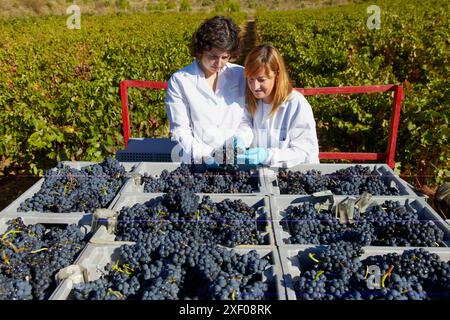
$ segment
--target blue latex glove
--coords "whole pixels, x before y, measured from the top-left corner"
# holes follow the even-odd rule
[[[269,154],[269,153],[268,149],[264,148],[252,148],[245,150],[244,153],[237,156],[237,160],[238,164],[248,164],[257,165],[262,163],[268,158]]]

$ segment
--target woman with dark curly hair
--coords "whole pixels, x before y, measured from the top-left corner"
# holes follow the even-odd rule
[[[239,29],[231,19],[226,17],[217,16],[205,21],[193,35],[191,46],[191,53],[195,59],[191,64],[176,72],[172,75],[168,83],[165,102],[170,125],[170,132],[172,139],[178,143],[183,150],[182,161],[199,163],[203,160],[208,164],[214,164],[213,156],[215,150],[232,141],[233,145],[243,149],[251,144],[253,136],[248,114],[244,112],[246,83],[243,74],[243,67],[229,62],[230,59],[237,56],[239,52]]]

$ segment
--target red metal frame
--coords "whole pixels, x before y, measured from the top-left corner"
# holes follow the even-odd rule
[[[395,163],[394,159],[395,155],[401,106],[402,101],[404,98],[402,85],[394,85],[357,86],[337,87],[313,88],[294,88],[305,96],[315,95],[334,94],[358,94],[363,93],[386,92],[393,91],[394,95],[388,143],[387,148],[385,153],[371,153],[349,152],[319,152],[319,159],[350,160],[370,160],[381,161],[385,160],[390,167],[394,169]],[[131,134],[130,129],[128,102],[128,88],[132,87],[158,89],[167,89],[167,82],[153,81],[127,80],[123,80],[120,84],[120,89],[125,146],[126,147]]]

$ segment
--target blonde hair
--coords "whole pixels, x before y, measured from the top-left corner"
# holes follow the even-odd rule
[[[275,90],[272,105],[272,109],[269,116],[273,116],[278,110],[282,103],[284,103],[291,93],[293,89],[287,72],[283,58],[277,49],[271,45],[264,44],[256,47],[247,55],[245,62],[245,78],[247,79],[258,72],[262,68],[264,69],[267,75],[272,71],[276,74],[275,84],[273,90]],[[258,107],[256,98],[255,98],[248,85],[247,84],[246,93],[246,97],[250,113],[254,116]]]

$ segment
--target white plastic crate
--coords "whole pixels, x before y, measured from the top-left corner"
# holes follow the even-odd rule
[[[257,229],[259,234],[263,236],[266,244],[257,247],[274,246],[275,244],[275,240],[271,222],[269,201],[268,197],[259,196],[245,197],[241,197],[233,195],[227,195],[227,196],[211,194],[197,194],[200,198],[200,202],[203,196],[209,196],[213,202],[220,202],[226,199],[235,200],[241,200],[249,206],[255,208],[258,220],[264,219],[266,222],[263,227],[262,223],[258,223]],[[138,203],[142,204],[148,201],[158,201],[157,199],[163,196],[163,192],[158,194],[138,194],[134,195],[128,194],[123,194],[118,200],[112,209],[112,210],[117,217],[120,213],[120,210],[124,207],[131,207]],[[96,233],[94,243],[110,243],[115,240],[115,235],[110,232],[104,227],[100,227]],[[256,245],[240,245],[235,248],[244,248],[248,246],[252,247]]]
[[[74,213],[69,215],[65,213],[32,213],[25,215],[7,213],[0,215],[0,235],[7,231],[8,226],[7,222],[16,218],[21,218],[25,225],[43,224],[48,225],[65,225],[76,224],[84,234],[91,234],[87,242],[94,243],[97,241],[103,241],[104,238],[102,233],[98,231],[93,223],[93,214]]]
[[[295,245],[297,246],[281,247],[279,248],[280,258],[282,265],[284,278],[283,279],[283,285],[286,289],[288,300],[297,300],[294,284],[298,279],[301,273],[301,268],[311,264],[311,262],[308,257],[308,253],[317,253],[322,251],[327,246],[301,245]],[[413,248],[407,247],[363,247],[364,252],[359,259],[363,260],[370,256],[383,255],[389,253],[394,253],[401,254],[406,250],[410,250]],[[438,254],[441,260],[446,261],[450,260],[450,248],[423,248],[424,250]]]
[[[155,177],[159,177],[163,170],[166,170],[170,172],[175,170],[180,167],[181,163],[159,162],[141,162],[138,166],[134,172],[142,176],[146,173],[151,176]],[[210,194],[225,195],[237,195],[242,196],[259,195],[266,194],[265,185],[265,180],[263,176],[262,169],[253,168],[251,169],[255,171],[255,175],[254,179],[257,184],[257,189],[250,193],[212,193]],[[123,188],[122,193],[144,193],[144,184],[137,180],[130,179]],[[245,170],[250,170],[251,167],[247,166],[241,166]]]
[[[91,232],[92,216],[91,214],[84,214],[78,213],[70,215],[58,213],[33,213],[25,215],[7,213],[0,216],[0,235],[7,231],[6,230],[8,226],[7,223],[10,220],[17,218],[21,218],[25,225],[44,224],[75,224],[79,226],[81,231],[85,234]]]
[[[300,203],[307,202],[321,203],[325,202],[325,198],[317,198],[306,195],[301,196],[289,195],[282,195],[278,196],[271,196],[270,199],[271,212],[276,245],[279,246],[291,246],[291,244],[287,244],[287,240],[290,236],[287,223],[283,219],[285,216],[285,210],[291,205],[299,205]],[[445,222],[424,199],[416,198],[394,197],[372,197],[372,200],[379,204],[383,203],[387,200],[398,201],[404,206],[407,202],[410,207],[418,213],[419,219],[433,221],[444,233],[444,241],[443,245],[450,247],[450,226],[445,223]],[[334,204],[333,206],[347,198],[349,196],[334,196]],[[293,246],[297,246],[296,244],[292,244]]]
[[[306,173],[309,170],[314,170],[319,171],[323,174],[331,174],[341,169],[344,169],[358,165],[370,168],[371,172],[375,170],[389,186],[395,186],[399,191],[400,196],[427,198],[425,195],[419,195],[414,192],[404,180],[397,176],[387,164],[374,164],[352,163],[350,164],[301,164],[287,169],[291,171],[302,172]],[[277,177],[280,168],[265,168],[264,173],[266,188],[268,193],[272,195],[281,195]]]
[[[0,216],[5,213],[18,213],[24,215],[32,213],[39,213],[41,212],[33,211],[26,212],[18,211],[21,203],[27,199],[31,198],[40,190],[45,178],[41,178],[32,186],[15,200],[9,205],[0,212]],[[72,168],[80,170],[80,169],[89,165],[95,164],[95,162],[78,161],[64,161],[63,164],[67,165]],[[128,162],[130,163],[120,163],[123,165],[127,172],[132,172],[134,168],[138,166],[139,163]],[[125,181],[121,188],[120,188],[108,207],[108,208],[112,208],[126,184],[127,181]],[[56,168],[51,169],[56,171]]]
[[[75,265],[78,270],[77,274],[61,281],[61,282],[50,298],[50,300],[68,300],[72,299],[71,292],[75,283],[94,281],[100,278],[105,271],[105,268],[108,263],[112,263],[120,259],[120,254],[119,249],[122,244],[106,244],[102,245],[94,244],[89,244],[76,261]],[[273,292],[274,298],[278,300],[286,300],[286,292],[281,283],[283,276],[281,264],[278,253],[275,248],[247,247],[249,248],[233,249],[239,254],[244,254],[253,250],[257,251],[261,258],[269,257],[271,264],[266,269],[263,276],[265,281],[271,283],[274,288],[275,292]],[[132,241],[124,244],[132,245]]]
[[[17,218],[21,218],[24,224],[28,226],[29,225],[42,224],[49,227],[52,225],[65,225],[76,224],[84,235],[89,235],[90,237],[86,242],[74,262],[81,257],[82,253],[88,245],[91,240],[95,239],[95,234],[91,228],[92,220],[92,214],[71,214],[71,215],[56,213],[33,213],[23,216],[12,214],[2,214],[0,218],[0,238],[7,230],[8,226],[8,221]]]

